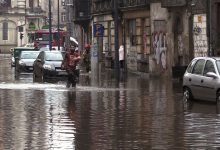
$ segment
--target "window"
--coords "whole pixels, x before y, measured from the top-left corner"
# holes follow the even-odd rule
[[[63,59],[62,53],[49,53],[47,54],[46,52],[45,59],[45,60],[50,61],[62,61]]]
[[[190,73],[192,72],[192,69],[196,62],[196,60],[194,60],[194,62],[193,60],[187,68],[187,72]]]
[[[128,20],[128,33],[130,40],[131,45],[134,46],[136,45],[136,20],[134,19],[130,20]]]
[[[34,3],[33,0],[29,0],[29,7],[32,8],[34,7]]]
[[[201,59],[197,61],[194,67],[192,72],[193,74],[197,74],[201,75],[202,73],[205,62],[205,60],[203,59]]]
[[[3,35],[2,39],[4,40],[8,40],[8,22],[3,22]]]
[[[211,72],[216,73],[214,66],[214,64],[212,62],[208,60],[205,65],[205,66],[204,70],[203,75],[206,75],[206,73]]]
[[[63,12],[61,14],[61,22],[66,22],[66,14],[67,13]]]
[[[217,70],[220,75],[220,60],[217,60],[216,63],[217,69],[219,70]]]

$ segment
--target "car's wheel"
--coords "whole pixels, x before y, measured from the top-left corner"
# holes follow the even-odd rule
[[[193,100],[193,97],[191,92],[189,88],[185,87],[183,90],[183,94],[184,100],[188,101]]]

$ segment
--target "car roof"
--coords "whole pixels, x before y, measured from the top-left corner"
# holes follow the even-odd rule
[[[208,57],[196,57],[193,59],[209,59],[220,60],[220,57],[210,57],[206,56]]]
[[[39,53],[41,51],[21,51],[21,53]]]
[[[20,56],[28,54],[39,54],[41,52],[39,51],[21,51]]]
[[[211,57],[216,60],[220,60],[220,57]]]
[[[49,47],[41,47],[40,50],[49,50]]]
[[[12,49],[31,49],[29,50],[34,49],[35,49],[35,47],[15,47]]]
[[[45,53],[63,53],[60,51],[53,50],[50,50],[46,51],[42,51]]]

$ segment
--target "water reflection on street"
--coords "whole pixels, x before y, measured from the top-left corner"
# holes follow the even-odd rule
[[[72,149],[79,150],[128,150],[135,149],[140,150],[157,149],[159,150],[164,149],[168,150],[173,149],[217,149],[220,144],[220,120],[219,109],[215,103],[195,101],[191,102],[183,102],[182,95],[181,83],[176,81],[160,79],[149,79],[134,75],[130,75],[118,84],[120,85],[116,87],[110,73],[104,74],[99,82],[91,86],[88,76],[82,77],[83,83],[78,84],[76,89],[65,89],[65,81],[38,83],[33,83],[32,74],[26,74],[22,75],[17,79],[14,78],[14,73],[8,62],[0,60],[0,149],[33,150],[31,149],[49,150],[47,149],[68,150]]]

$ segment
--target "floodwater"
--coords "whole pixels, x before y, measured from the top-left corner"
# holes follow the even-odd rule
[[[181,83],[171,80],[145,78],[134,75],[126,76],[117,87],[110,73],[103,74],[99,81],[90,81],[87,76],[82,77],[76,89],[66,89],[64,81],[37,83],[33,83],[32,74],[24,74],[15,79],[13,68],[11,68],[8,60],[0,58],[0,144],[0,149],[3,150],[152,150],[172,150],[176,149],[185,150],[194,149],[198,150],[205,149],[216,149],[220,148],[220,117],[217,105],[214,103],[196,101],[185,103],[182,99]]]

